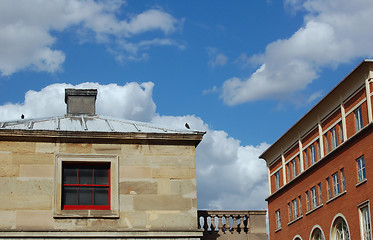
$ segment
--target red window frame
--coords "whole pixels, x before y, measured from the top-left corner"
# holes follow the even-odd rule
[[[62,210],[110,210],[110,197],[111,193],[110,174],[110,163],[79,163],[73,162],[75,163],[63,163],[62,172],[66,166],[73,167],[76,171],[76,183],[66,183],[62,182],[62,195],[65,195],[64,187],[76,187],[76,205],[71,205],[65,204],[62,200]],[[80,188],[87,189],[87,187],[90,187],[92,191],[92,205],[79,205],[79,192]],[[108,205],[95,205],[95,188],[107,188],[108,192],[107,197],[108,197],[107,201]],[[108,184],[94,184],[95,174],[95,169],[104,169],[108,171]],[[79,169],[84,169],[82,168],[92,170],[92,184],[83,184],[79,183]]]

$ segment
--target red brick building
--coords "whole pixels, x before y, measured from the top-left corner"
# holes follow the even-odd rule
[[[373,198],[373,173],[373,117],[372,113],[373,91],[373,60],[364,60],[329,93],[260,156],[267,162],[270,194],[268,198],[269,230],[271,240],[343,239],[356,239],[372,240],[371,218],[372,208],[370,202]]]

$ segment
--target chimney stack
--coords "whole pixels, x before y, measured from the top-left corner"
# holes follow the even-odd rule
[[[74,115],[95,115],[95,103],[97,95],[97,89],[65,89],[65,102],[67,105],[67,114]]]

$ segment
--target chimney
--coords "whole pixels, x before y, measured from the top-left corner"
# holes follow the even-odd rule
[[[67,105],[67,114],[74,115],[95,115],[95,103],[97,95],[97,89],[65,89],[65,102]]]

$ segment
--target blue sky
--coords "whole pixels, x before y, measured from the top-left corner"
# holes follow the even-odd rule
[[[99,88],[98,107],[99,114],[183,128],[185,121],[193,128],[208,131],[197,150],[198,203],[200,209],[266,209],[264,198],[268,195],[265,163],[257,158],[262,151],[277,139],[365,58],[373,57],[373,31],[370,23],[373,12],[373,2],[369,0],[322,0],[188,1],[155,0],[147,1],[78,1],[5,1],[0,1],[0,121],[18,119],[21,114],[25,114],[27,118],[64,115],[63,91],[65,87],[95,87]]]

